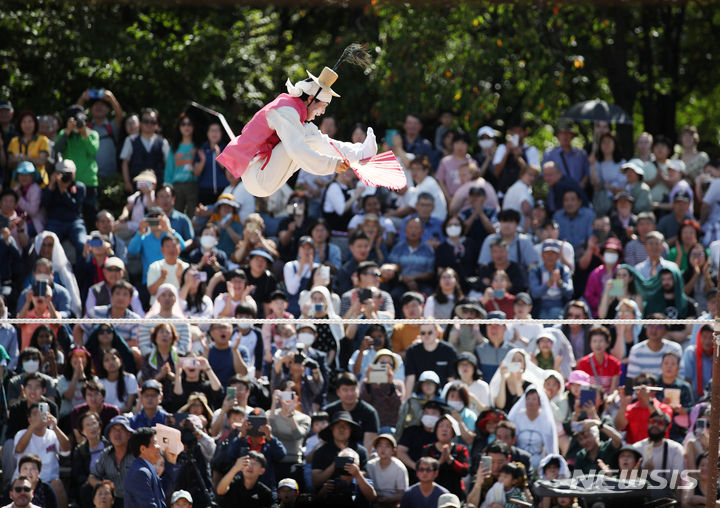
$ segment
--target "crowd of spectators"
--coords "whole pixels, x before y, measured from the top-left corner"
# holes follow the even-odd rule
[[[61,116],[14,110],[9,100],[0,101],[2,191],[0,195],[0,316],[29,320],[17,326],[0,323],[0,352],[3,496],[16,507],[168,507],[253,506],[495,507],[527,502],[544,508],[573,505],[575,498],[539,496],[533,482],[595,471],[622,478],[634,471],[654,471],[667,478],[673,470],[691,469],[696,487],[660,489],[688,506],[704,506],[708,482],[708,383],[712,375],[712,317],[718,312],[717,277],[720,243],[720,164],[699,151],[696,128],[682,127],[677,142],[641,133],[634,158],[624,160],[611,124],[597,121],[584,149],[573,125],[562,121],[554,128],[558,146],[543,150],[528,144],[529,127],[515,122],[502,134],[488,125],[471,134],[455,128],[452,114],[444,113],[431,141],[419,115],[407,114],[401,132],[388,130],[382,149],[392,150],[408,174],[408,187],[396,192],[362,185],[351,171],[324,177],[301,171],[284,189],[267,198],[255,198],[215,160],[224,145],[220,123],[202,124],[189,112],[167,121],[150,107],[128,116],[111,90],[90,89]],[[705,325],[548,326],[512,323],[513,319],[603,318],[620,319],[707,319]],[[250,324],[255,318],[360,319],[362,324]],[[99,209],[104,189],[115,182],[127,193],[123,210]],[[453,319],[451,324],[388,324],[393,317]],[[67,324],[71,317],[128,320],[128,324]],[[319,121],[322,133],[337,137],[336,118],[328,115]],[[367,127],[357,123],[349,135],[353,142],[363,142]],[[485,327],[463,323],[474,317],[494,321]],[[225,323],[203,324],[201,318],[229,318]]]

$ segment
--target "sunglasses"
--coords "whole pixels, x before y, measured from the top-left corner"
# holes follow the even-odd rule
[[[111,328],[100,328],[98,331],[99,334],[109,334],[113,333]]]
[[[415,471],[418,473],[433,473],[435,470],[431,468],[419,468]]]
[[[14,487],[13,489],[15,493],[27,492],[27,493],[31,492],[32,488],[30,487]]]
[[[145,118],[141,120],[141,123],[146,124],[156,124],[157,122],[156,120],[148,119]]]
[[[381,277],[381,273],[379,272],[365,272],[364,275],[369,276],[376,277],[374,278],[379,278]]]

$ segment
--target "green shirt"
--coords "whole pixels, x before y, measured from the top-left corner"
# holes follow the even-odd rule
[[[581,449],[577,454],[574,466],[574,470],[581,470],[585,474],[589,474],[591,470],[600,471],[597,461],[599,458],[612,469],[617,468],[617,449],[612,445],[612,440],[607,440],[609,441],[602,442],[599,446],[597,457],[594,461],[589,457],[586,449]]]
[[[60,132],[56,142],[55,149],[63,155],[63,158],[71,160],[76,164],[76,180],[83,183],[88,187],[98,187],[98,166],[95,158],[100,146],[99,134],[95,131],[91,129],[87,129],[88,133],[88,138],[84,138],[76,132],[67,137],[63,128]]]

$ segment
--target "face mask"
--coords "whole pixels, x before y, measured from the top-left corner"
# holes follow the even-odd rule
[[[206,249],[210,249],[216,246],[217,244],[217,240],[214,236],[208,235],[204,235],[200,237],[200,243],[202,248]]]
[[[610,252],[606,252],[603,257],[604,258],[604,262],[608,264],[615,264],[618,260],[619,256],[618,253]]]
[[[426,415],[428,414],[421,416],[421,423],[422,423],[424,427],[434,429],[435,425],[439,419],[439,416],[433,415]]]
[[[453,409],[457,411],[461,411],[464,407],[464,405],[462,401],[453,400],[451,401],[447,401],[447,405],[451,407]]]
[[[312,345],[315,339],[315,335],[311,333],[303,332],[304,333],[299,333],[297,337],[298,341],[306,346],[308,346]]]
[[[250,330],[251,326],[247,325],[241,325],[243,326],[239,326],[240,331],[244,334],[245,334]]]
[[[484,149],[488,149],[492,147],[494,142],[492,139],[482,139],[478,141],[478,145],[482,148]]]
[[[459,237],[461,234],[462,230],[461,226],[457,225],[451,225],[446,228],[446,233],[448,237]]]
[[[27,360],[23,362],[23,368],[24,372],[29,374],[37,372],[39,368],[39,361],[35,360]]]

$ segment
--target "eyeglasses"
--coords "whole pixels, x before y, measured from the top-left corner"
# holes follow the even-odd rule
[[[14,492],[19,493],[24,492],[28,493],[31,492],[32,488],[30,487],[24,486],[26,487],[15,487],[13,488]]]
[[[369,276],[376,277],[374,278],[379,278],[381,277],[381,273],[379,272],[365,272],[364,275]]]
[[[105,267],[104,269],[110,272],[121,272],[122,270],[121,268],[112,266],[114,267]]]
[[[420,331],[420,335],[423,336],[428,336],[433,335],[434,332],[432,331]]]
[[[144,118],[140,121],[144,124],[156,124],[157,122],[156,120],[145,118]]]
[[[416,473],[433,473],[435,470],[431,468],[418,468],[416,471]]]

